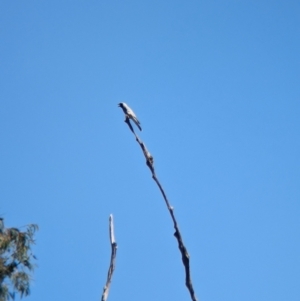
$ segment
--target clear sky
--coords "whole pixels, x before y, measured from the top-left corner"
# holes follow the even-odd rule
[[[116,106],[121,101],[129,104],[140,119],[143,129],[140,136],[154,156],[156,171],[174,208],[184,240],[191,256],[192,277],[197,296],[202,301],[231,301],[300,300],[300,17],[300,1],[279,1],[206,1],[101,1],[17,1],[0,1],[0,214],[5,218],[6,226],[20,227],[29,223],[37,223],[40,228],[34,250],[39,260],[32,286],[31,301],[99,300],[106,278],[110,254],[108,235],[108,216],[114,214],[118,249],[117,264],[108,300],[190,300],[184,284],[184,272],[171,221],[163,200],[147,169],[143,155],[124,122],[124,113]]]

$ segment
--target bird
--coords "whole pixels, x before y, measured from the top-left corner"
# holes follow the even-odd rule
[[[133,120],[133,121],[137,126],[140,130],[141,132],[142,130],[142,129],[140,125],[140,123],[135,114],[132,110],[127,104],[123,102],[124,103],[119,103],[118,106],[121,107],[125,115],[129,117],[128,118]]]

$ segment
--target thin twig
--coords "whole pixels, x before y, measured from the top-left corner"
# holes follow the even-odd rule
[[[146,160],[146,164],[152,173],[152,177],[161,192],[169,212],[172,219],[175,231],[174,235],[177,240],[179,249],[182,257],[182,261],[185,269],[185,284],[190,294],[192,301],[197,301],[197,300],[192,283],[191,277],[190,266],[190,257],[186,248],[183,241],[178,225],[177,221],[174,214],[174,208],[170,204],[165,193],[163,188],[156,176],[154,166],[154,161],[153,157],[147,149],[144,143],[140,139],[134,131],[129,119],[127,115],[125,118],[125,122],[128,126],[130,130],[134,135],[138,144],[139,144],[142,150]]]
[[[115,267],[116,256],[117,250],[117,244],[115,240],[114,232],[113,215],[111,214],[109,218],[109,232],[111,247],[111,254],[110,265],[108,271],[107,279],[106,284],[103,289],[103,293],[102,296],[101,301],[106,301],[108,297],[110,285],[111,283],[112,277]]]

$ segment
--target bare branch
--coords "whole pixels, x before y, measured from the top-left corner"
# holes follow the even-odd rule
[[[116,255],[117,251],[117,244],[115,240],[114,229],[113,219],[113,215],[111,214],[109,218],[109,232],[111,247],[111,256],[110,265],[108,271],[107,279],[106,284],[103,289],[103,293],[102,296],[101,301],[106,301],[108,297],[110,285],[112,280],[113,273],[115,268]]]
[[[111,214],[109,218],[109,223],[110,239],[111,245],[115,244],[116,242],[115,243],[114,228],[113,219],[113,215]]]
[[[174,208],[170,204],[165,193],[163,188],[155,174],[154,165],[154,161],[153,157],[147,149],[144,143],[142,142],[133,129],[132,125],[130,123],[128,116],[126,116],[125,122],[129,127],[130,130],[134,135],[138,144],[139,144],[142,150],[146,160],[146,164],[152,173],[152,177],[161,192],[169,212],[172,219],[175,231],[174,235],[177,240],[179,249],[182,257],[182,261],[185,269],[185,283],[188,290],[190,294],[192,301],[197,301],[197,300],[192,283],[191,277],[190,266],[190,257],[186,248],[183,241],[174,213]]]

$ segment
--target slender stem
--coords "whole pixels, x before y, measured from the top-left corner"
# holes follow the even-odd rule
[[[174,214],[174,208],[170,204],[164,190],[155,173],[154,165],[154,161],[153,157],[148,150],[145,145],[140,139],[135,132],[129,120],[128,116],[125,117],[125,122],[128,126],[130,130],[134,135],[138,144],[139,144],[142,150],[146,160],[146,164],[150,170],[152,174],[153,179],[157,185],[163,197],[166,204],[168,210],[172,219],[175,231],[174,235],[177,240],[179,249],[182,257],[182,261],[185,269],[185,284],[190,294],[192,301],[197,301],[192,282],[191,278],[190,265],[190,257],[186,248],[184,244],[178,224]]]
[[[103,289],[103,293],[101,299],[101,301],[106,301],[108,297],[110,285],[112,280],[113,273],[115,268],[116,255],[117,251],[117,244],[115,240],[114,229],[113,219],[113,215],[111,214],[109,218],[109,232],[111,247],[111,256],[110,263],[108,271],[106,284]]]

